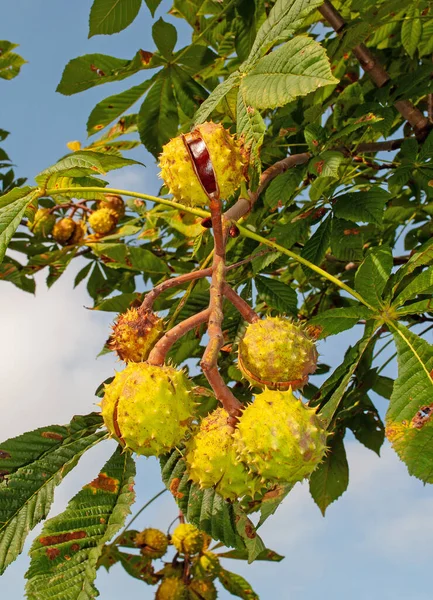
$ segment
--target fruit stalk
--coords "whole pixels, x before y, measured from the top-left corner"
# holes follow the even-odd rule
[[[225,241],[227,229],[223,230],[221,204],[220,198],[214,194],[210,195],[210,205],[215,248],[212,270],[212,280],[210,290],[209,316],[208,327],[209,342],[203,355],[200,365],[216,396],[230,416],[233,426],[241,412],[241,404],[232,393],[225,383],[218,370],[217,363],[219,351],[224,344],[224,339],[222,331],[222,324],[224,316],[222,308],[226,269],[225,264]]]
[[[249,323],[253,323],[259,320],[259,316],[257,314],[250,306],[245,300],[243,300],[239,294],[225,282],[223,286],[223,292],[224,296],[228,299],[239,312],[244,319]]]
[[[210,309],[208,308],[200,312],[181,322],[166,333],[155,345],[149,355],[147,362],[152,365],[161,366],[164,364],[166,356],[169,351],[178,339],[193,329],[208,321],[210,313]]]

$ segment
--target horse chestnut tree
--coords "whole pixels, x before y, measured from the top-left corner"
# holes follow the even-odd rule
[[[432,328],[433,254],[433,81],[431,74],[433,15],[428,2],[403,3],[389,35],[395,1],[332,4],[327,0],[174,0],[170,21],[160,18],[152,24],[156,52],[140,50],[129,61],[94,53],[72,59],[65,68],[57,90],[65,96],[118,79],[126,89],[97,103],[87,121],[90,143],[69,142],[70,152],[36,176],[36,186],[26,186],[0,165],[0,277],[27,291],[34,291],[34,272],[45,269],[52,284],[73,261],[82,261],[77,281],[86,282],[96,308],[118,312],[103,351],[116,353],[123,366],[97,389],[101,411],[73,417],[69,424],[38,429],[0,444],[0,574],[20,554],[29,531],[48,516],[55,488],[88,448],[114,437],[119,447],[95,479],[73,498],[63,513],[47,520],[32,546],[26,594],[31,600],[94,598],[96,570],[119,562],[129,574],[154,587],[156,599],[216,599],[219,584],[239,598],[259,598],[244,579],[221,566],[220,544],[232,549],[238,559],[282,560],[261,540],[259,527],[300,481],[307,481],[313,499],[322,512],[348,488],[348,471],[343,439],[349,429],[363,445],[378,453],[386,436],[411,475],[433,484],[432,402],[433,349],[424,336]],[[172,531],[158,522],[140,533],[124,523],[134,501],[135,460],[138,455],[159,457],[162,481],[179,505],[179,522]],[[110,171],[139,163],[141,144],[153,155],[160,168],[160,195],[109,187],[103,177]],[[128,27],[140,10],[142,0],[94,0],[89,19],[90,35],[113,34]],[[358,341],[346,351],[343,362],[319,385],[317,376],[328,372],[321,340],[357,326]],[[393,339],[399,374],[395,382],[382,374],[381,351]],[[23,63],[9,42],[2,42],[2,59],[10,79]],[[192,43],[178,49],[174,16],[191,26]],[[370,393],[377,392],[390,401],[384,424]],[[160,1],[146,0],[145,19],[153,18]],[[141,74],[143,83],[128,88],[127,76]],[[96,270],[104,275],[104,289],[91,283]],[[22,263],[7,254],[8,247],[25,255]],[[138,161],[124,156],[133,148]]]

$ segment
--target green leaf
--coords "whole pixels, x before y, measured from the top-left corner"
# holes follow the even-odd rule
[[[420,314],[426,312],[433,312],[433,298],[430,298],[416,302],[407,304],[397,310],[397,316],[400,317],[407,316],[405,315]]]
[[[124,294],[119,294],[104,300],[98,304],[94,308],[95,310],[120,313],[126,311],[134,301],[137,301],[141,296],[141,294],[135,293],[122,293]]]
[[[328,446],[328,451],[324,460],[313,472],[310,478],[309,487],[312,498],[317,505],[324,516],[328,506],[342,495],[346,491],[349,481],[349,470],[342,435],[338,435],[331,437]]]
[[[370,249],[365,259],[358,269],[355,276],[355,288],[368,303],[375,307],[379,308],[383,306],[382,295],[391,273],[393,265],[393,259],[391,251],[388,246],[381,246]]]
[[[256,108],[275,108],[286,104],[298,97],[303,96],[323,86],[338,83],[337,79],[332,75],[328,58],[324,49],[320,44],[305,36],[298,36],[268,55],[262,58],[243,80],[242,84],[245,90],[245,101],[250,105]]]
[[[53,501],[54,489],[76,465],[83,453],[107,436],[105,431],[96,432],[102,425],[101,416],[94,413],[87,416],[76,416],[67,427],[55,425],[38,429],[9,440],[0,445],[0,575],[6,568],[22,551],[27,534],[42,520],[46,518]]]
[[[285,558],[272,550],[265,548],[256,558],[255,560],[258,561],[279,562]],[[238,560],[248,560],[248,555],[246,551],[242,550],[238,550],[234,549],[234,550],[227,551],[222,553],[218,553],[218,558],[226,558]]]
[[[260,506],[260,519],[258,523],[257,528],[261,527],[266,520],[273,514],[274,514],[281,503],[286,497],[294,487],[294,484],[285,484],[274,488],[269,496],[262,499]]]
[[[95,254],[105,259],[111,259],[107,261],[107,267],[115,269],[123,268],[141,271],[146,274],[161,273],[168,273],[169,269],[165,261],[158,257],[149,250],[141,247],[129,246],[125,244],[111,243],[96,243],[91,246]]]
[[[160,458],[162,479],[166,487],[170,490],[188,522],[193,524],[210,535],[213,539],[220,540],[225,546],[245,550],[245,544],[236,525],[236,517],[241,517],[242,513],[235,514],[234,505],[221,497],[212,489],[201,490],[196,484],[191,483],[186,468],[186,464],[183,456],[177,449]],[[258,537],[251,522],[247,533],[252,537]]]
[[[269,14],[268,18],[263,23],[258,32],[249,56],[246,62],[242,65],[243,71],[248,71],[257,61],[262,56],[275,44],[287,38],[301,27],[306,17],[314,10],[322,4],[322,0],[277,0]]]
[[[90,114],[87,123],[87,131],[88,135],[94,134],[105,127],[121,115],[137,101],[141,98],[154,82],[155,76],[140,84],[115,95],[107,97],[96,105]]]
[[[406,276],[412,273],[417,268],[421,266],[433,264],[433,237],[420,247],[417,250],[410,258],[409,261],[398,270],[393,279],[393,290],[395,291],[398,285],[403,279]]]
[[[356,398],[356,410],[351,418],[345,421],[345,425],[351,429],[355,437],[359,441],[366,447],[380,455],[380,450],[383,444],[385,436],[385,429],[377,410],[367,395],[363,395],[360,399]],[[383,381],[375,388],[375,384],[379,381],[380,375],[372,386],[373,390],[381,390],[381,394],[388,394],[389,399],[394,382],[388,378],[382,378],[386,381],[385,385]],[[388,387],[388,381],[390,382],[391,388]]]
[[[120,59],[106,55],[100,54],[88,54],[71,60],[66,66],[63,72],[61,80],[57,87],[56,91],[65,95],[71,95],[111,81],[120,81],[144,69],[154,68],[160,64],[154,61],[151,53],[140,50],[132,60]]]
[[[122,31],[132,23],[138,14],[141,7],[141,0],[94,0],[91,8],[89,20],[89,38],[95,35],[108,34],[116,33]]]
[[[412,299],[419,294],[431,293],[433,285],[433,266],[425,270],[414,278],[402,291],[393,302],[393,306],[399,306],[403,304],[408,300]]]
[[[141,141],[145,146],[154,156],[158,156],[161,151],[163,145],[176,135],[178,124],[178,114],[173,92],[173,83],[171,78],[169,69],[165,69],[159,76],[150,90],[141,106],[137,123]]]
[[[237,574],[233,573],[221,568],[218,573],[218,578],[222,585],[227,590],[233,595],[241,598],[244,600],[259,600],[259,596],[254,591],[249,583],[244,578]]]
[[[382,224],[385,204],[392,198],[391,194],[382,189],[377,187],[373,187],[368,192],[357,192],[344,194],[336,198],[336,202],[334,206],[334,212],[336,216],[348,220],[365,222],[380,225]]]
[[[87,265],[80,270],[77,274],[74,280],[74,288],[78,286],[89,274],[93,263],[89,261]]]
[[[246,547],[248,559],[248,563],[252,562],[265,550],[265,546],[262,540],[258,535],[255,528],[250,520],[239,504],[235,504],[233,505],[235,517],[236,529],[243,540]]]
[[[276,279],[268,278],[269,277],[256,276],[255,280],[258,294],[262,300],[266,302],[267,305],[278,310],[279,312],[288,313],[295,315],[297,314],[297,296],[295,290],[290,286]]]
[[[334,372],[323,385],[320,391],[319,396],[321,400],[327,396],[330,391],[333,391],[320,411],[319,415],[322,422],[325,427],[329,427],[335,414],[339,407],[351,379],[361,360],[363,355],[371,340],[375,330],[375,326],[370,323],[366,323],[364,336],[347,352],[343,362]]]
[[[152,37],[158,49],[163,56],[169,60],[172,57],[173,51],[177,41],[177,32],[175,27],[169,23],[164,21],[161,16],[161,18],[153,24],[152,31]]]
[[[401,324],[392,322],[392,331],[397,349],[398,367],[398,376],[395,382],[386,417],[386,436],[401,459],[406,465],[410,474],[417,477],[426,483],[433,483],[433,423],[431,419],[433,412],[433,381],[432,377],[433,367],[433,346],[413,333]]]
[[[297,188],[302,180],[304,173],[304,169],[299,166],[288,170],[271,181],[270,185],[266,189],[264,197],[264,202],[267,207],[274,208],[280,205],[289,206],[293,202]]]
[[[409,8],[403,21],[401,31],[401,38],[403,46],[411,58],[413,58],[421,38],[422,31],[422,27],[419,10],[417,4],[413,3]]]
[[[28,206],[35,197],[35,189],[29,186],[21,188],[14,188],[9,192],[0,197],[0,263],[2,262],[8,245],[20,223],[25,213]]]
[[[30,551],[31,563],[26,575],[27,579],[27,599],[32,600],[67,598],[93,599],[98,593],[94,585],[98,560],[102,553],[104,546],[122,527],[135,496],[133,489],[135,470],[135,464],[130,454],[119,447],[105,465],[97,478],[87,485],[71,500],[63,513],[47,521],[41,533],[34,542]]]
[[[35,179],[39,185],[43,186],[50,182],[53,187],[55,181],[50,177],[53,175],[64,175],[77,176],[96,173],[104,175],[109,171],[136,164],[142,164],[135,160],[126,158],[113,154],[83,150],[74,152],[64,157],[54,165],[46,169],[38,174]]]
[[[334,217],[332,220],[332,229],[330,241],[331,252],[334,257],[346,263],[354,261],[362,261],[364,256],[363,247],[364,242],[362,229],[353,222]]]
[[[193,117],[198,107],[208,95],[207,91],[198,83],[183,69],[177,65],[173,65],[171,69],[172,80],[177,101],[185,114],[191,118]]]
[[[226,79],[218,85],[200,107],[196,114],[194,124],[198,125],[206,121],[211,113],[230,91],[234,87],[238,85],[241,79],[240,71],[235,71]]]
[[[320,330],[320,333],[318,339],[322,339],[332,335],[334,335],[351,328],[361,319],[368,319],[372,317],[372,312],[366,307],[360,304],[359,305],[348,307],[332,309],[320,313],[308,322],[308,325]]]
[[[238,136],[243,136],[244,143],[246,148],[250,149],[250,153],[253,160],[259,161],[259,150],[262,145],[266,129],[264,121],[259,111],[249,106],[245,99],[245,89],[242,84],[239,89],[237,100],[237,132]]]
[[[18,45],[5,40],[0,40],[0,78],[7,80],[11,80],[18,75],[23,65],[27,62],[19,55],[10,51],[19,46]]]
[[[331,234],[331,227],[332,221],[329,215],[321,224],[304,246],[301,252],[302,257],[316,265],[320,265],[324,258],[329,246]],[[308,272],[310,272],[307,267],[303,268]]]
[[[145,0],[146,4],[149,9],[151,13],[152,17],[154,17],[155,12],[160,4],[162,0]]]

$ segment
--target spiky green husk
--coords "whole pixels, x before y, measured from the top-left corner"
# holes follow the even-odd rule
[[[203,550],[204,542],[205,541],[204,534],[192,524],[186,524],[184,523],[177,526],[172,535],[171,540],[173,544],[179,553],[191,555],[197,554]]]
[[[236,450],[253,471],[267,480],[294,483],[308,477],[322,460],[326,451],[326,435],[313,409],[306,406],[293,395],[292,391],[273,391],[265,389],[243,412],[234,435]]]
[[[55,241],[62,245],[68,245],[75,231],[76,223],[73,219],[69,217],[65,217],[56,222],[53,228],[52,234]]]
[[[220,563],[218,557],[214,553],[210,552],[203,552],[197,559],[192,569],[194,577],[200,579],[206,578],[207,579],[213,579],[217,576],[220,569]]]
[[[125,213],[125,204],[123,200],[120,196],[111,194],[106,194],[105,199],[98,202],[98,209],[108,209],[115,213],[119,219],[123,217]]]
[[[30,230],[36,235],[43,237],[47,237],[52,233],[54,226],[56,222],[56,218],[54,214],[50,212],[50,209],[46,208],[39,208],[36,212],[33,222],[29,226]]]
[[[306,383],[309,375],[315,371],[317,363],[317,351],[314,343],[302,328],[296,325],[286,318],[276,317],[268,317],[247,326],[245,335],[239,344],[238,361],[240,370],[250,383],[271,389],[297,389]]]
[[[202,488],[213,488],[224,498],[235,499],[239,497],[253,497],[261,488],[260,482],[258,478],[250,475],[245,465],[239,460],[234,447],[233,431],[228,422],[228,413],[222,408],[218,408],[210,414],[204,418],[197,433],[187,441],[185,458],[187,465],[190,479]]]
[[[243,158],[240,149],[240,145],[232,135],[220,124],[208,122],[198,126],[195,130],[199,133],[206,145],[208,150],[220,191],[221,199],[227,199],[236,191],[245,179]],[[160,158],[160,165],[161,171],[160,175],[177,201],[188,206],[204,206],[209,204],[209,199],[202,186],[193,167],[190,156],[181,135],[164,145]]]
[[[180,371],[168,366],[154,366],[147,363],[128,363],[125,369],[117,374],[112,382],[106,386],[104,397],[101,404],[104,422],[110,434],[124,446],[140,455],[151,456],[158,456],[169,451],[182,442],[193,416],[193,403],[190,383],[183,371]]]
[[[217,596],[217,591],[213,582],[208,580],[193,579],[188,587],[189,596],[190,600],[216,600]]]
[[[187,589],[182,579],[174,577],[168,577],[163,580],[158,588],[155,596],[155,600],[187,600]]]
[[[111,350],[115,351],[122,360],[126,362],[140,362],[146,360],[152,348],[164,332],[164,325],[163,320],[158,317],[151,311],[141,312],[135,308],[131,308],[119,316],[113,327],[113,332],[109,340],[108,344]]]
[[[109,233],[116,227],[118,220],[116,213],[109,209],[105,208],[102,208],[95,211],[90,215],[89,220],[89,224],[95,233],[99,234],[104,235]]]
[[[134,541],[137,547],[139,547],[142,555],[151,559],[161,558],[166,553],[168,545],[168,538],[162,531],[152,528],[148,528],[137,534]]]

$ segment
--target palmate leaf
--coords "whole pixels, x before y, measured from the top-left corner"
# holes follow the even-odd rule
[[[57,87],[56,91],[65,95],[71,95],[111,81],[120,81],[136,73],[141,70],[153,68],[160,66],[161,62],[156,56],[149,52],[139,50],[132,60],[120,59],[102,54],[89,54],[72,59],[66,66],[63,72],[61,80]]]
[[[334,207],[334,212],[337,217],[357,222],[357,221],[382,225],[385,203],[391,199],[391,194],[378,187],[375,187],[366,192],[357,192],[344,194],[337,197]]]
[[[391,273],[393,265],[393,259],[391,249],[387,246],[380,246],[371,249],[368,253],[365,259],[358,269],[355,276],[355,288],[371,306],[379,308],[384,304],[382,296]]]
[[[413,58],[420,40],[422,32],[422,26],[419,9],[417,5],[413,4],[408,10],[402,24],[401,35],[402,43],[405,49],[411,58]]]
[[[15,188],[6,194],[0,197],[0,263],[2,262],[8,245],[20,223],[25,213],[28,206],[35,197],[35,190],[31,187],[27,186],[22,188]]]
[[[313,327],[319,332],[318,339],[322,339],[329,336],[334,335],[351,328],[361,319],[367,319],[371,318],[373,313],[366,307],[360,304],[355,306],[333,309],[322,312],[308,322],[308,325]]]
[[[143,164],[138,161],[132,159],[128,159],[115,154],[108,154],[103,152],[87,151],[78,151],[64,157],[55,164],[38,174],[35,179],[39,185],[44,186],[49,180],[54,187],[53,175],[60,176],[78,177],[82,176],[91,175],[96,173],[104,175],[109,171],[136,164]]]
[[[172,24],[167,22],[161,18],[153,24],[152,31],[152,37],[159,51],[165,58],[170,59],[177,41],[177,33],[176,29]]]
[[[397,297],[393,303],[394,306],[399,306],[403,304],[408,300],[412,299],[419,294],[423,294],[431,292],[431,288],[433,287],[433,267],[430,267],[414,278],[402,291]]]
[[[106,543],[118,532],[123,525],[135,496],[133,489],[136,464],[129,453],[123,453],[119,446],[96,478],[82,489],[69,503],[65,511],[59,515],[47,521],[41,533],[34,542],[30,551],[31,562],[27,575],[27,599],[32,600],[57,599],[72,600],[94,599],[97,593],[93,583],[96,576],[97,563]]]
[[[433,347],[399,323],[392,323],[392,331],[397,349],[398,365],[398,376],[395,382],[386,417],[386,435],[401,459],[406,465],[410,474],[415,476],[427,483],[433,483],[433,423],[431,419],[433,412]]]
[[[314,398],[315,404],[321,403],[322,405],[319,415],[322,422],[325,427],[329,427],[342,401],[344,395],[352,377],[360,362],[373,336],[375,330],[375,326],[371,321],[366,324],[363,337],[352,347],[348,350],[342,363],[325,382]]]
[[[137,16],[142,4],[142,0],[94,0],[91,8],[89,20],[89,38],[95,35],[108,34],[112,34],[121,31],[130,25]]]
[[[221,541],[225,546],[247,551],[249,562],[253,561],[265,548],[253,525],[239,506],[225,500],[212,489],[201,490],[197,485],[192,483],[186,470],[186,464],[182,454],[177,450],[160,458],[162,479],[166,487],[170,490],[188,522],[190,522],[216,539]]]
[[[151,86],[155,80],[156,74],[152,78],[148,79],[140,84],[115,95],[107,97],[96,105],[90,114],[87,123],[87,131],[88,135],[95,134],[119,117],[129,108],[142,97]]]
[[[238,85],[241,79],[240,71],[235,71],[226,79],[217,86],[199,108],[196,114],[194,124],[197,125],[206,121],[211,113],[230,91],[234,87]]]
[[[173,91],[173,84],[169,67],[161,72],[150,90],[141,106],[137,123],[141,141],[149,152],[156,156],[160,153],[163,145],[176,135],[178,124],[178,113]]]
[[[328,443],[328,451],[324,460],[313,472],[310,478],[309,484],[310,494],[324,516],[328,506],[342,495],[347,490],[349,479],[349,472],[345,449],[341,435],[330,439]]]
[[[83,453],[106,437],[105,431],[97,432],[102,423],[101,417],[94,413],[89,415],[75,417],[68,426],[51,426],[38,429],[9,440],[0,445],[0,472],[1,476],[0,491],[0,575],[6,568],[21,552],[27,535],[40,521],[46,517],[53,501],[54,489],[78,462]]]
[[[244,578],[237,574],[233,573],[221,568],[218,573],[218,578],[222,585],[227,590],[233,595],[241,598],[244,600],[259,600],[259,596],[254,591],[249,583]]]
[[[276,279],[268,278],[269,277],[256,276],[255,280],[259,297],[263,300],[271,307],[276,309],[281,312],[296,315],[297,311],[297,296],[295,290],[290,286]]]
[[[322,4],[321,0],[277,0],[268,17],[259,30],[248,58],[242,66],[242,71],[248,71],[256,62],[263,55],[275,44],[287,38],[301,27],[306,17],[316,8]]]
[[[307,94],[323,86],[338,83],[337,79],[332,75],[328,58],[324,49],[320,44],[305,36],[298,36],[268,55],[259,60],[255,67],[247,74],[242,83],[245,91],[244,95],[246,103],[256,108],[275,108],[286,104],[296,98]]]
[[[409,261],[400,268],[393,277],[391,281],[392,281],[393,290],[395,291],[398,285],[403,279],[406,276],[412,273],[417,268],[425,265],[429,265],[433,264],[433,237],[417,249],[417,251],[410,257]]]

